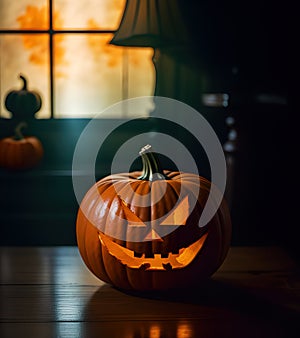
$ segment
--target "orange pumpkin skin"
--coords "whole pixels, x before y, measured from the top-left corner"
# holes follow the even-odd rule
[[[97,182],[88,192],[82,202],[77,215],[76,230],[78,248],[83,260],[92,273],[102,280],[124,290],[144,291],[163,290],[196,286],[200,282],[210,277],[220,266],[223,262],[230,246],[231,234],[231,223],[229,211],[225,201],[223,199],[216,213],[205,227],[199,228],[198,221],[209,195],[211,185],[209,181],[202,177],[192,174],[167,171],[162,171],[165,176],[166,190],[164,196],[157,202],[150,203],[150,207],[136,206],[140,195],[144,195],[151,191],[151,197],[161,190],[161,180],[150,182],[146,179],[140,179],[144,172],[135,172],[128,174],[111,175]],[[158,239],[137,242],[120,239],[120,235],[130,222],[127,209],[144,222],[158,219],[171,211],[180,196],[191,196],[190,192],[193,184],[200,184],[200,191],[195,205],[189,214],[184,225],[178,226],[175,230]],[[129,258],[118,258],[119,246],[127,249],[123,249],[146,255],[141,258],[127,257]],[[187,256],[193,251],[193,259],[188,259],[187,264],[181,256],[181,251],[200,242],[198,249],[184,254]],[[127,200],[124,204],[115,189],[119,191],[126,191]],[[159,263],[151,263],[153,259],[147,257],[158,256]],[[107,235],[107,229],[112,229],[116,236]],[[177,265],[177,259],[182,263]],[[136,227],[134,231],[140,231]],[[116,246],[118,250],[114,252]]]
[[[35,166],[39,163],[43,156],[43,147],[40,141],[36,137],[28,136],[16,141],[13,137],[8,137],[0,140],[0,166],[7,169],[14,170],[20,170],[27,169],[31,168]]]

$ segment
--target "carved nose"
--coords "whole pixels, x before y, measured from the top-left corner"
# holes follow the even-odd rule
[[[154,229],[150,229],[149,233],[145,236],[144,241],[149,241],[149,240],[153,241],[154,240],[163,241],[163,240],[157,233]]]

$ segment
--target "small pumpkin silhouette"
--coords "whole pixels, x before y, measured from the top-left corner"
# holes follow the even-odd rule
[[[17,119],[25,120],[33,118],[36,113],[40,110],[42,105],[42,101],[40,96],[37,92],[33,91],[29,91],[27,88],[27,81],[25,77],[20,73],[19,77],[23,82],[23,87],[19,90],[13,90],[8,93],[5,99],[5,106],[8,111],[12,113],[13,117]]]

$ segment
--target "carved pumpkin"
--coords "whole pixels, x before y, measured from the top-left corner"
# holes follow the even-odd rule
[[[231,221],[226,202],[222,199],[220,206],[210,221],[203,227],[199,227],[199,220],[208,198],[211,187],[211,183],[206,179],[193,174],[161,170],[156,154],[151,151],[151,147],[145,146],[140,153],[143,164],[143,172],[136,172],[110,175],[98,181],[87,193],[82,201],[78,212],[76,229],[79,252],[88,268],[100,279],[121,289],[141,291],[160,290],[194,286],[201,281],[211,276],[222,264],[229,248],[231,236]],[[194,191],[196,186],[201,186],[196,197]],[[148,202],[144,204],[140,202],[144,197]]]
[[[27,90],[27,81],[25,77],[20,74],[19,77],[23,82],[23,86],[21,90],[14,90],[8,93],[5,100],[5,106],[12,114],[15,118],[23,120],[33,118],[36,113],[40,110],[42,103],[41,98],[37,92]]]
[[[0,140],[0,166],[7,169],[15,170],[19,170],[28,169],[33,167],[37,165],[40,161],[43,155],[43,147],[39,139],[33,136],[23,136],[21,131],[26,125],[26,123],[22,122],[15,127],[15,135],[12,137],[7,137]]]

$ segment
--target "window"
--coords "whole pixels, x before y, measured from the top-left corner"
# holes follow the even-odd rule
[[[21,72],[28,80],[28,90],[36,91],[41,95],[43,103],[41,110],[36,114],[36,118],[92,117],[114,103],[124,99],[138,96],[153,95],[154,87],[154,67],[152,61],[152,48],[131,48],[112,46],[109,42],[118,26],[126,0],[20,0],[16,1],[6,0],[0,0],[0,67],[1,81],[0,86],[1,104],[0,117],[9,118],[10,114],[6,109],[4,103],[8,91],[21,89],[22,83],[18,77]],[[116,117],[126,117],[127,111]]]

